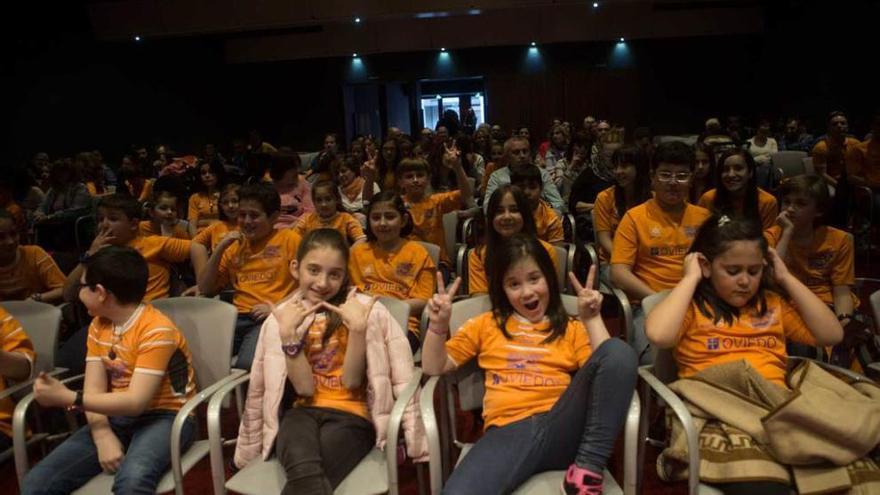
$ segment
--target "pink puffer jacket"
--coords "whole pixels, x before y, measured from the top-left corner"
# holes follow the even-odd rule
[[[281,343],[277,320],[270,315],[262,326],[254,357],[245,407],[240,425],[234,460],[237,467],[242,468],[258,456],[266,460],[272,450],[279,426],[279,409],[287,379],[286,358],[281,349]],[[408,341],[400,326],[383,305],[378,301],[373,307],[368,318],[366,337],[367,376],[368,382],[367,398],[370,414],[376,431],[377,447],[384,450],[387,436],[387,425],[395,398],[405,387],[412,378],[413,360]],[[406,408],[403,418],[403,429],[409,457],[418,462],[426,462],[428,458],[426,437],[417,406],[419,394],[417,392]],[[314,319],[313,315],[303,322],[303,326],[310,326]],[[362,303],[368,301],[368,295],[357,294]],[[284,302],[279,307],[289,303]]]

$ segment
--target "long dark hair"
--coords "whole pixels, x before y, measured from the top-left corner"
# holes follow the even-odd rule
[[[610,160],[614,166],[621,164],[630,164],[634,165],[636,172],[634,187],[634,195],[632,206],[638,205],[652,198],[651,197],[650,171],[648,158],[644,151],[640,147],[633,145],[628,145],[614,151]],[[624,188],[615,182],[615,205],[618,217],[622,218],[628,209]]]
[[[227,176],[225,168],[218,158],[215,158],[208,162],[203,162],[195,169],[196,177],[194,188],[197,192],[206,193],[208,188],[203,183],[201,177],[201,170],[203,166],[208,165],[211,172],[216,178],[216,184],[215,189],[218,191],[222,191],[227,183]]]
[[[412,218],[404,203],[403,199],[394,191],[383,191],[373,197],[367,209],[366,214],[367,219],[366,224],[366,234],[368,241],[372,242],[377,239],[373,232],[370,218],[373,210],[378,203],[386,202],[391,203],[394,208],[402,217],[404,223],[401,228],[400,237],[406,239],[412,231],[413,223]]]
[[[344,303],[348,295],[350,278],[348,273],[349,249],[346,241],[339,232],[334,229],[321,228],[310,231],[301,242],[297,251],[297,261],[300,265],[305,256],[311,251],[317,248],[330,248],[338,251],[343,257],[346,270],[343,282],[338,292],[326,302],[338,306]],[[327,324],[321,342],[325,345],[342,323],[341,317],[335,312],[329,311],[327,317]]]
[[[700,152],[708,155],[709,167],[707,174],[703,180],[704,184],[704,187],[702,191],[698,191],[695,185],[693,181],[689,192],[690,196],[690,202],[693,204],[697,204],[700,198],[703,193],[716,187],[716,182],[715,178],[717,166],[716,163],[716,156],[711,146],[701,142],[697,142],[694,149],[695,160],[694,171],[696,168],[696,152]]]
[[[523,225],[520,232],[533,237],[537,237],[537,230],[532,211],[527,198],[520,188],[507,183],[495,190],[490,197],[486,210],[485,220],[486,248],[486,253],[494,253],[497,249],[501,249],[507,239],[501,236],[494,228],[494,220],[499,211],[501,202],[506,194],[510,193],[523,219]],[[485,256],[484,262],[487,272],[491,271],[490,264],[495,257]]]
[[[768,243],[764,237],[760,221],[756,219],[715,214],[706,220],[697,233],[689,252],[699,252],[710,262],[727,251],[731,243],[737,241],[757,241],[764,260],[768,260],[768,265],[764,268],[761,281],[757,292],[747,304],[748,307],[757,306],[759,316],[764,316],[767,310],[765,290],[771,290],[784,295],[781,289],[775,286],[772,281],[772,269],[768,259]],[[715,324],[722,320],[729,325],[740,317],[739,308],[733,307],[718,296],[709,279],[703,278],[698,285],[693,297],[699,311],[707,318],[712,318]]]
[[[730,149],[723,152],[716,165],[715,175],[716,187],[716,193],[713,205],[713,211],[730,216],[742,216],[752,219],[759,219],[758,194],[756,164],[750,153],[741,149]],[[723,184],[722,177],[725,160],[738,155],[744,160],[751,175],[746,185],[742,213],[736,211],[729,192]]]
[[[540,269],[546,281],[549,293],[549,299],[546,315],[550,321],[550,332],[543,342],[550,343],[564,335],[570,318],[563,306],[556,277],[556,271],[548,253],[535,236],[518,233],[506,240],[498,250],[490,252],[488,257],[493,260],[492,267],[487,273],[489,277],[489,294],[492,306],[493,316],[497,325],[508,340],[512,338],[506,328],[506,323],[515,311],[504,290],[504,278],[509,269],[518,262],[529,258],[533,259]]]

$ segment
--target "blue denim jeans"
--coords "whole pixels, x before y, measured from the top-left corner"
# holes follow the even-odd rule
[[[263,321],[257,321],[248,314],[239,314],[236,323],[233,347],[233,355],[238,357],[237,358],[234,368],[246,370],[250,371],[253,361],[257,344]]]
[[[508,425],[490,428],[476,444],[453,472],[442,493],[453,495],[509,494],[532,476],[545,471],[565,469],[578,458],[591,469],[601,472],[612,452],[617,435],[624,423],[635,386],[637,373],[636,358],[632,349],[619,339],[609,339],[602,344],[575,375],[567,389],[547,413],[535,415]]]
[[[149,411],[137,417],[109,417],[111,428],[120,441],[125,451],[123,461],[115,476],[113,494],[154,494],[159,481],[170,466],[170,436],[175,413],[171,411]],[[27,473],[21,489],[21,495],[44,494],[67,494],[77,489],[103,471],[99,463],[97,448],[92,438],[90,428],[87,424],[78,430]],[[182,450],[186,450],[192,443],[195,432],[195,421],[189,417],[182,430]]]

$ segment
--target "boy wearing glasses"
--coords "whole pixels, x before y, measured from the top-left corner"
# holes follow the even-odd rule
[[[24,478],[21,494],[46,493],[70,493],[103,471],[115,474],[113,493],[153,493],[170,462],[170,443],[172,423],[178,411],[195,393],[194,373],[186,340],[171,320],[150,305],[143,302],[147,287],[148,267],[143,257],[132,248],[111,246],[100,250],[86,260],[78,286],[79,298],[94,318],[88,330],[86,369],[82,391],[73,391],[54,378],[41,373],[34,385],[34,397],[43,407],[62,407],[85,411],[88,424],[81,428],[40,462]],[[194,439],[195,427],[194,418],[187,418],[181,432],[181,449],[185,451]]]
[[[629,209],[622,219],[615,233],[611,261],[611,279],[613,284],[625,292],[632,302],[636,302],[656,292],[674,287],[680,281],[684,258],[698,229],[711,214],[708,210],[688,203],[690,184],[695,163],[695,156],[691,147],[679,142],[668,142],[658,146],[653,155],[651,165],[651,181],[654,197],[639,206]],[[634,307],[633,313],[634,333],[632,345],[639,354],[641,363],[646,365],[650,360],[650,353],[646,352],[648,344],[644,331],[644,314],[640,307]]]

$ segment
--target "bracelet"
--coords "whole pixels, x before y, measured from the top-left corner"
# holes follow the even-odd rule
[[[848,313],[844,313],[844,314],[837,315],[837,317],[838,321],[842,321],[846,319],[852,319],[853,317],[853,315]]]
[[[31,295],[31,299],[37,302],[42,302],[43,298],[42,297],[42,293],[36,292],[35,293]]]
[[[79,411],[83,411],[83,391],[78,389],[75,393],[75,398],[74,403],[66,408],[66,410],[72,412]]]
[[[428,331],[441,336],[445,336],[449,333],[449,329],[448,327],[444,330],[440,330],[430,325],[428,327]]]

